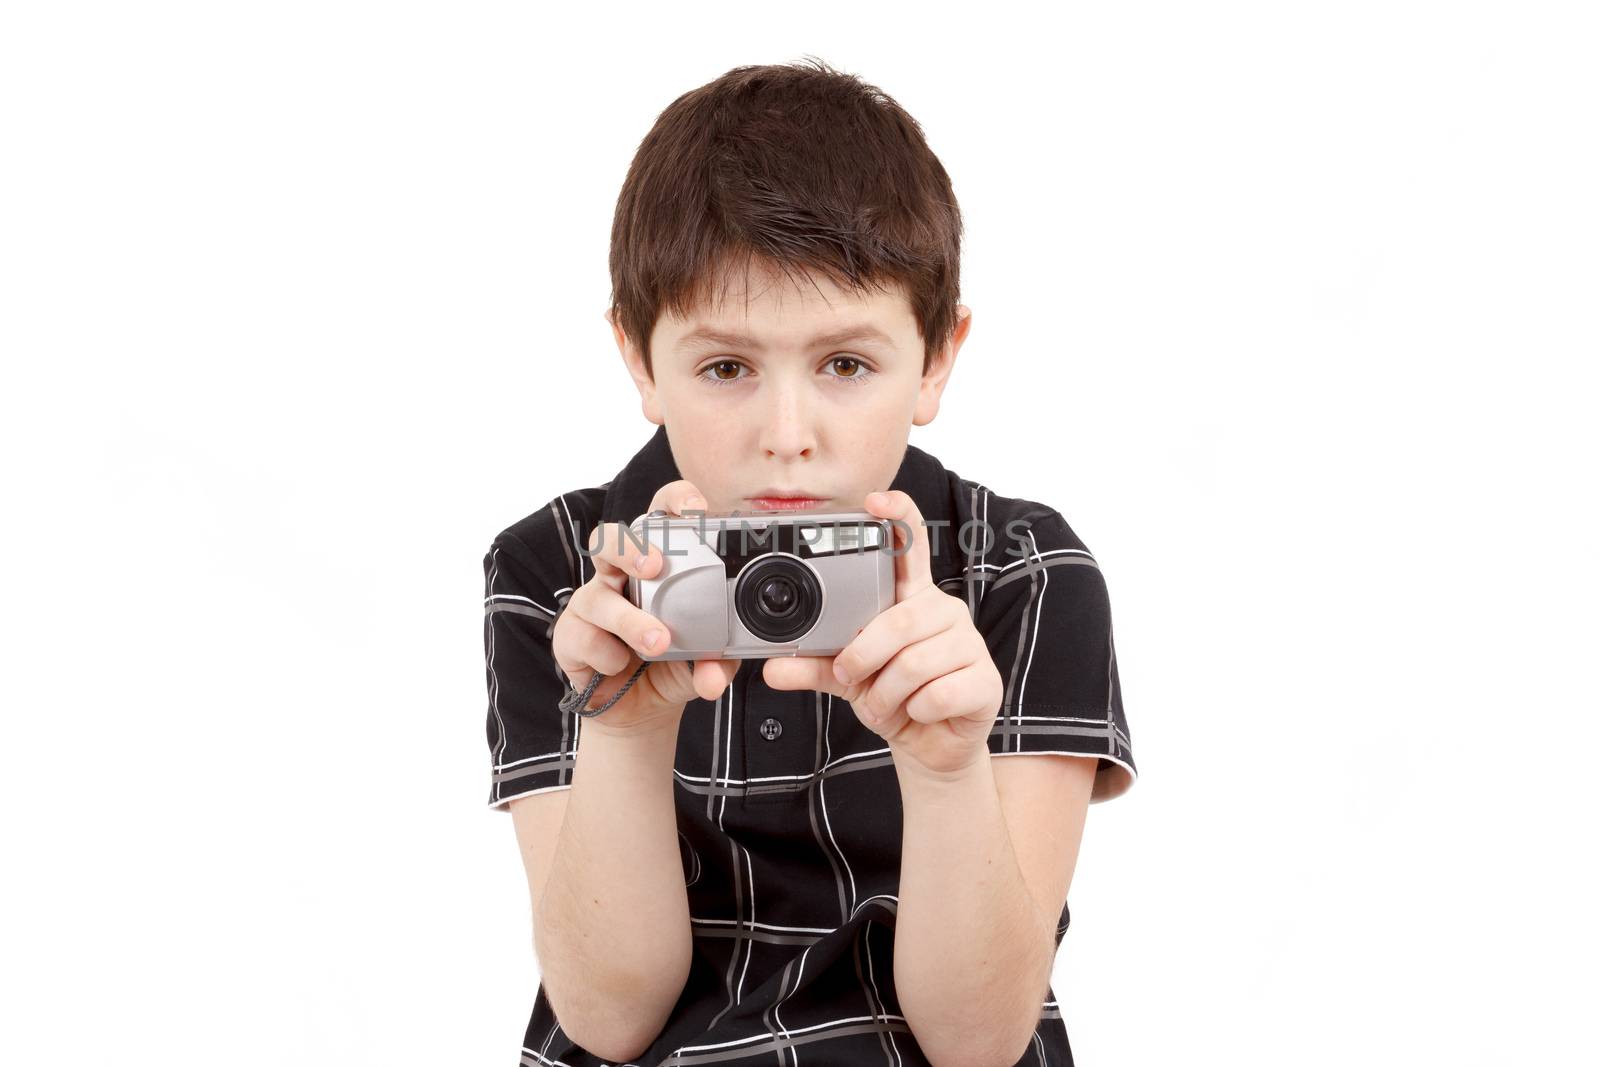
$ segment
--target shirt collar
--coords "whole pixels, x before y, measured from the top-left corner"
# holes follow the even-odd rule
[[[930,561],[935,581],[961,570],[960,554],[947,549],[956,535],[954,489],[955,479],[936,457],[908,443],[899,469],[889,488],[909,493],[927,523],[945,522],[937,535],[942,551]],[[606,485],[606,494],[602,506],[601,521],[629,523],[649,510],[654,495],[663,485],[681,478],[664,426],[657,426],[651,437]]]

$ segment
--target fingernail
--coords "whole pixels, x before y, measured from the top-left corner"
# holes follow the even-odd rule
[[[883,499],[883,493],[875,491],[868,494],[866,498],[866,502],[874,506],[881,506]]]
[[[685,503],[685,510],[703,510],[706,506],[705,500],[697,495],[688,499]]]
[[[837,680],[842,684],[850,684],[850,679],[848,673],[843,665],[839,663],[834,664],[833,672]]]
[[[662,638],[662,632],[658,629],[654,629],[647,632],[643,637],[644,644],[647,649],[653,649]]]

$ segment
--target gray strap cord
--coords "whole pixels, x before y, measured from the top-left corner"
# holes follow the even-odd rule
[[[606,676],[596,671],[581,691],[572,688],[569,682],[568,691],[559,702],[559,707],[562,712],[574,711],[581,717],[593,717],[599,715],[615,703],[644,672],[650,661],[642,661],[627,681],[598,708],[587,708],[588,701],[601,680]]]

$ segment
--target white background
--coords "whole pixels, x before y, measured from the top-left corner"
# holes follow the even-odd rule
[[[918,118],[953,179],[968,224],[962,297],[976,315],[939,420],[911,438],[965,476],[1060,508],[1107,573],[1140,782],[1091,811],[1055,983],[1081,1064],[1595,1063],[1596,937],[1594,409],[1600,279],[1597,30],[1584,5],[1455,3],[1002,5],[647,7],[324,3],[11,4],[0,18],[0,304],[4,465],[3,1060],[20,1064],[511,1064],[537,987],[527,891],[508,816],[488,810],[480,559],[493,534],[559,492],[608,479],[649,434],[604,322],[610,215],[631,154],[663,106],[733,66],[818,56],[885,89]]]

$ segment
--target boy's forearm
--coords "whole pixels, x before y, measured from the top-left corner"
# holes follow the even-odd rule
[[[1038,1023],[1054,960],[1053,924],[1043,917],[1019,870],[988,759],[963,774],[946,778],[927,777],[896,761],[903,802],[903,843],[894,960],[897,994],[908,1023],[933,1063],[1014,1063],[1025,1049],[1028,1034]]]
[[[549,1000],[568,1034],[598,1054],[626,1059],[659,1033],[683,989],[690,966],[692,938],[673,798],[677,719],[662,725],[614,732],[595,719],[582,722],[571,793],[535,919],[535,944]],[[593,1048],[585,1039],[597,1041],[610,1048]]]

